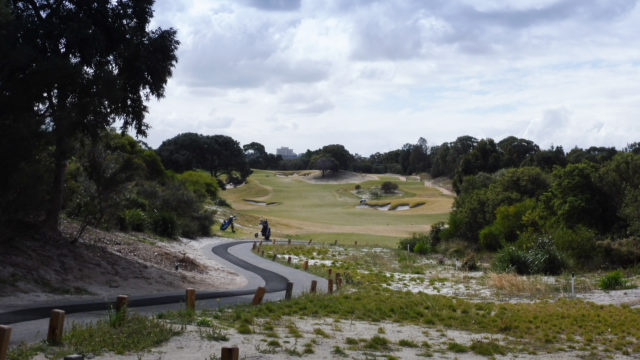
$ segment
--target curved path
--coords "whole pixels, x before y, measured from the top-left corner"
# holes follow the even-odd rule
[[[197,291],[196,295],[198,308],[212,308],[224,305],[230,305],[250,302],[257,287],[263,286],[267,289],[266,301],[282,300],[288,280],[294,283],[294,294],[298,295],[306,290],[312,280],[318,281],[318,291],[326,291],[326,285],[324,279],[308,273],[267,260],[256,255],[251,250],[252,241],[231,241],[218,244],[205,246],[202,250],[211,257],[247,277],[247,285],[239,289],[207,291]],[[111,307],[115,306],[115,301],[95,300],[91,301],[75,301],[41,304],[35,307],[26,307],[0,313],[0,324],[6,325],[13,324],[11,343],[17,343],[21,341],[38,341],[34,337],[35,332],[46,333],[46,326],[51,310],[55,308],[64,310],[68,316],[66,321],[89,321],[104,317],[105,311]],[[185,295],[184,291],[162,294],[129,297],[129,308],[134,308],[137,312],[150,313],[172,309],[178,309],[185,300]]]

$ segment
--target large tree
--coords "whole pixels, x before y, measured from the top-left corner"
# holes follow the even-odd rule
[[[2,128],[8,128],[25,138],[38,138],[44,133],[53,146],[53,182],[44,224],[46,230],[56,233],[63,197],[63,186],[67,161],[72,154],[72,146],[77,137],[83,135],[95,136],[117,122],[122,131],[133,129],[137,136],[145,136],[148,126],[144,119],[147,109],[145,102],[152,97],[162,98],[167,81],[177,60],[176,51],[179,43],[174,29],[150,29],[153,0],[118,1],[24,0],[13,0],[9,2],[10,20],[2,22],[2,60],[0,74],[0,88]]]

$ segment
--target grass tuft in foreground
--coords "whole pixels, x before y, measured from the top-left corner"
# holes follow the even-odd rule
[[[9,360],[31,359],[36,353],[44,353],[47,359],[60,359],[67,355],[75,353],[96,355],[108,352],[112,352],[116,354],[123,354],[131,352],[141,352],[163,343],[181,332],[162,321],[155,318],[140,315],[133,313],[125,315],[121,314],[113,314],[108,318],[85,324],[72,323],[70,330],[63,336],[63,344],[59,346],[47,346],[43,344],[28,346],[21,345],[11,350],[8,355]]]
[[[284,303],[267,303],[259,307],[237,307],[230,311],[221,311],[219,320],[232,324],[242,318],[266,318],[274,320],[284,317],[309,317],[363,320],[373,322],[384,321],[463,330],[479,333],[505,335],[528,349],[546,351],[556,351],[562,346],[584,347],[607,353],[640,353],[640,347],[635,346],[640,335],[640,311],[624,306],[602,305],[576,300],[561,299],[553,302],[519,303],[515,304],[475,303],[459,299],[453,299],[445,296],[393,291],[379,286],[361,287],[358,292],[345,292],[330,296],[305,295]],[[472,350],[482,353],[500,353],[504,350],[492,344],[477,343]],[[350,339],[345,339],[347,346]]]

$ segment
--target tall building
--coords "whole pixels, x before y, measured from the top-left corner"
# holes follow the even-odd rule
[[[276,150],[276,155],[281,155],[283,159],[287,159],[296,158],[297,156],[297,154],[291,149],[287,147],[281,147]]]

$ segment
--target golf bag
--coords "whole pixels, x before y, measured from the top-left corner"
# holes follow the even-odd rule
[[[268,224],[268,222],[266,219],[260,221],[260,225],[262,226],[261,231],[261,235],[266,239],[264,240],[269,240],[271,232],[271,230]]]

